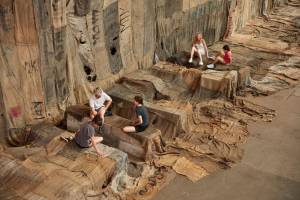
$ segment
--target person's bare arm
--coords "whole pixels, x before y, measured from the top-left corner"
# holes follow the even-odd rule
[[[139,115],[136,121],[136,125],[139,125],[143,123],[142,117],[143,116]]]
[[[110,106],[112,104],[112,100],[108,100],[105,106],[105,110],[107,110]]]
[[[90,112],[90,117],[92,117],[92,115],[96,115],[97,113],[94,107],[94,103],[92,99],[89,100]]]
[[[91,111],[95,111],[94,106],[94,102],[92,98],[90,98],[89,101],[89,105],[91,109]]]
[[[80,129],[79,129],[75,132],[74,136],[80,133]]]
[[[97,154],[100,156],[104,155],[100,152],[100,151],[97,146],[97,144],[95,140],[95,139],[94,135],[91,139],[92,145],[95,149]]]
[[[138,116],[137,119],[136,119],[130,124],[134,126],[139,125],[143,123],[142,116]]]

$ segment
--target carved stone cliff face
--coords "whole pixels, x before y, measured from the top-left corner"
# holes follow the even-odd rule
[[[255,16],[265,13],[274,6],[284,2],[280,0],[140,0],[26,0],[1,0],[0,5],[0,41],[1,45],[0,64],[1,75],[0,90],[0,130],[15,127],[20,127],[47,119],[58,119],[67,105],[86,102],[93,88],[99,85],[105,89],[113,85],[114,81],[123,75],[139,69],[150,67],[156,54],[160,59],[166,59],[178,52],[189,50],[193,36],[198,32],[202,32],[208,44],[212,44],[244,26],[247,21]]]

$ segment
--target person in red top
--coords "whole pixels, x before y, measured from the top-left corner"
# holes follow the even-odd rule
[[[228,45],[224,45],[222,49],[224,50],[222,51],[218,54],[214,60],[214,61],[211,68],[213,68],[216,63],[224,64],[226,65],[231,63],[232,61],[232,53],[229,46]]]

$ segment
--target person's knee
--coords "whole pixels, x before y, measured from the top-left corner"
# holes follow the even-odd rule
[[[129,126],[127,126],[123,128],[123,132],[128,133],[135,132],[135,127],[131,126],[133,127]]]
[[[97,114],[97,112],[95,111],[91,111],[90,114],[92,116],[96,116]]]
[[[105,108],[103,107],[102,107],[99,112],[100,116],[104,116],[105,112]]]
[[[225,64],[225,62],[223,58],[219,56],[218,58],[217,56],[217,61],[220,63]]]
[[[104,113],[100,111],[98,113],[99,118],[102,119],[104,118]]]
[[[220,56],[219,55],[216,59],[219,61],[223,61],[223,58]]]
[[[101,143],[103,141],[103,137],[96,137],[96,144]]]
[[[129,132],[128,127],[123,127],[123,132],[127,132],[125,133]]]

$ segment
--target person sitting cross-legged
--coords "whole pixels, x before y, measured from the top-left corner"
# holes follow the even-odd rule
[[[134,106],[136,115],[136,119],[133,122],[131,126],[127,126],[123,128],[123,131],[127,133],[140,132],[144,131],[148,126],[149,124],[149,118],[147,109],[143,104],[143,98],[140,96],[135,96],[134,99]]]
[[[99,117],[95,117],[94,119],[89,121],[85,123],[80,127],[79,131],[76,132],[75,137],[74,139],[77,145],[82,148],[88,148],[92,146],[95,148],[96,152],[99,156],[104,157],[105,155],[97,148],[97,144],[102,142],[103,141],[103,137],[101,137],[95,136],[95,129],[98,129],[99,127],[99,121],[98,123]]]

